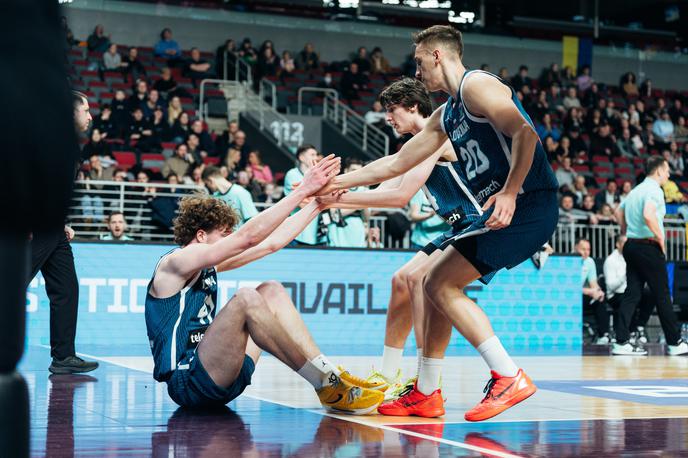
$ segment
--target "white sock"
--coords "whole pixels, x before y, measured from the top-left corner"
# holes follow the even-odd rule
[[[442,367],[443,359],[422,357],[422,360],[418,376],[417,387],[418,391],[426,395],[430,395],[436,390],[440,388],[441,369]]]
[[[423,356],[423,352],[422,348],[417,348],[417,367],[416,376],[417,378],[419,374]]]
[[[329,375],[333,373],[338,376],[340,375],[340,371],[322,354],[311,360],[306,362],[302,368],[296,372],[305,379],[317,390],[321,388],[324,384],[328,382]]]
[[[479,345],[477,349],[488,366],[492,370],[503,376],[509,377],[513,377],[517,375],[519,369],[505,350],[497,336],[492,336]]]
[[[394,380],[401,365],[402,358],[403,348],[398,348],[390,347],[385,345],[383,351],[383,355],[382,368],[381,372],[386,379],[390,380]]]

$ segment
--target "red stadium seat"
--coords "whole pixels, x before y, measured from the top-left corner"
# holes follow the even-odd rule
[[[206,157],[203,162],[207,165],[219,165],[220,161],[220,158],[216,157]]]
[[[128,170],[133,167],[136,163],[136,155],[132,152],[114,152],[113,155],[118,164],[119,168],[126,170]]]

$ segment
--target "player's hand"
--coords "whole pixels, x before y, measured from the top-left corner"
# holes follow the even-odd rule
[[[516,194],[505,193],[503,190],[490,197],[483,207],[483,211],[486,211],[494,205],[494,210],[492,214],[485,224],[490,230],[498,230],[509,226],[514,215],[516,204]]]
[[[74,237],[75,235],[75,231],[70,227],[66,225],[64,227],[64,232],[67,239],[67,241],[71,241]]]
[[[297,187],[309,196],[318,193],[321,189],[327,185],[330,180],[339,174],[341,166],[341,159],[333,154],[330,154],[314,165],[307,171],[302,182]]]

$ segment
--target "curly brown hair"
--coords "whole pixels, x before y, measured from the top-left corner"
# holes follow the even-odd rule
[[[433,112],[432,101],[430,95],[423,83],[417,79],[407,77],[396,81],[385,88],[382,92],[379,97],[381,103],[385,109],[389,109],[392,105],[400,105],[407,109],[417,106],[419,113],[424,117],[429,117]]]
[[[181,198],[178,216],[174,220],[174,235],[175,243],[181,246],[188,245],[196,236],[199,229],[208,232],[218,229],[233,229],[239,221],[239,216],[235,209],[220,200],[207,195],[192,195]]]

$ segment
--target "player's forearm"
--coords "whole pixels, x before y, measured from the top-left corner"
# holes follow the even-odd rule
[[[534,130],[529,125],[524,123],[520,130],[512,137],[512,147],[511,168],[504,187],[504,191],[515,195],[519,192],[532,166],[535,148],[538,140],[538,137]]]
[[[312,201],[299,211],[285,220],[271,235],[258,245],[232,258],[221,262],[217,267],[218,272],[232,270],[264,257],[282,249],[301,233],[316,216],[320,213],[321,209],[317,202]]]
[[[296,189],[273,206],[252,218],[236,232],[248,238],[248,242],[251,247],[255,246],[267,238],[284,220],[288,218],[290,213],[308,196],[302,189]]]
[[[332,207],[343,209],[358,209],[375,207],[380,208],[403,208],[408,202],[411,196],[407,196],[396,189],[389,189],[377,190],[343,194]]]

